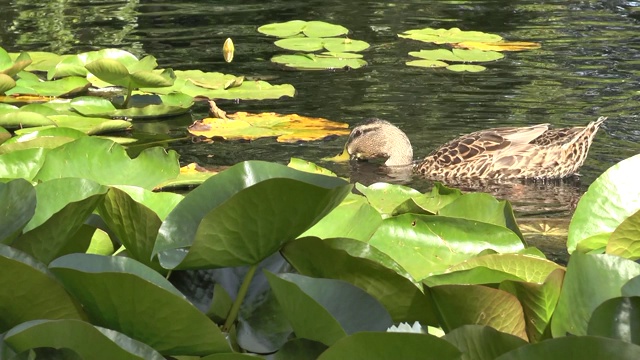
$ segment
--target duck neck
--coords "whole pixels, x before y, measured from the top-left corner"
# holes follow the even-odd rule
[[[386,166],[408,166],[413,164],[413,152],[412,147],[406,135],[402,134],[402,139],[400,144],[396,143],[394,145],[389,152],[389,156],[385,163]]]

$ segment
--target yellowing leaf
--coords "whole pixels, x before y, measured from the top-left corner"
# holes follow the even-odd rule
[[[335,122],[326,119],[306,117],[295,114],[262,113],[256,114],[244,112],[240,112],[233,114],[227,115],[228,119],[208,118],[195,122],[188,130],[192,134],[198,136],[204,136],[209,138],[218,137],[231,140],[241,139],[252,140],[264,137],[277,137],[277,142],[290,142],[318,140],[334,135],[345,135],[349,133],[348,124]]]
[[[454,47],[471,49],[475,49],[489,51],[520,51],[537,49],[541,47],[541,43],[529,42],[507,42],[509,41],[490,42],[465,41],[459,43],[453,44]]]

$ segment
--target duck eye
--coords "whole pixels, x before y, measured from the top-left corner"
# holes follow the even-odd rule
[[[354,131],[353,136],[355,138],[356,138],[362,135],[362,131],[358,129]]]

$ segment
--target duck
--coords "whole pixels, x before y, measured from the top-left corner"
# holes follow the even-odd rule
[[[421,161],[414,162],[412,146],[406,134],[399,128],[388,121],[375,118],[369,119],[355,126],[350,133],[345,148],[351,160],[365,160],[383,158],[387,167],[406,167],[411,166],[413,171],[425,177],[436,180],[467,179],[560,179],[576,174],[584,162],[596,133],[608,117],[600,117],[586,126],[552,129],[549,123],[520,127],[503,127],[482,130],[463,135],[441,146],[433,151]]]

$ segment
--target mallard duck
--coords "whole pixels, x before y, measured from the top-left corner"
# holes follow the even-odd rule
[[[385,166],[413,166],[414,171],[433,179],[504,179],[527,178],[562,178],[575,174],[584,162],[593,139],[600,126],[607,118],[601,117],[585,126],[559,129],[550,129],[548,124],[541,124],[524,127],[506,127],[483,130],[464,135],[451,141],[435,150],[421,161],[414,164],[412,147],[408,138],[402,130],[387,121],[378,119],[370,119],[354,127],[347,140],[346,149],[351,158],[363,160],[377,158],[386,158]]]

